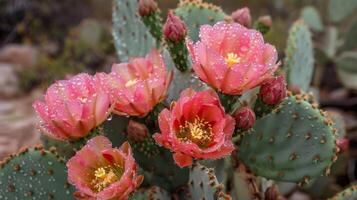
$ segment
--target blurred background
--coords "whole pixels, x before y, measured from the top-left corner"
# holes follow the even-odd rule
[[[113,62],[120,62],[117,58],[111,35],[111,22],[112,0],[0,0],[0,159],[16,151],[22,147],[38,143],[40,135],[35,126],[36,119],[31,105],[34,99],[40,97],[48,85],[56,80],[65,78],[80,72],[87,72],[93,74],[97,71],[108,71]],[[271,15],[273,22],[270,32],[264,37],[267,41],[277,47],[281,60],[284,58],[284,51],[289,28],[296,19],[302,18],[309,24],[312,31],[315,50],[315,71],[312,86],[314,93],[318,98],[321,105],[341,125],[337,127],[342,134],[341,138],[345,137],[344,150],[334,168],[332,176],[316,181],[307,188],[297,189],[286,184],[282,184],[281,190],[293,199],[323,199],[340,190],[347,185],[356,180],[357,135],[357,0],[345,0],[340,2],[347,5],[347,10],[330,9],[329,1],[322,0],[216,0],[210,2],[220,5],[226,13],[230,13],[239,8],[246,6],[250,8],[253,20],[263,15]],[[169,9],[177,6],[178,0],[157,0],[164,14]]]

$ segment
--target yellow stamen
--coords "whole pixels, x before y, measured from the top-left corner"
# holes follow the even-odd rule
[[[125,85],[125,87],[129,87],[132,86],[137,83],[137,79],[132,79],[128,81],[127,81]]]
[[[211,142],[213,134],[212,133],[212,129],[210,124],[202,119],[197,118],[192,122],[186,121],[184,126],[180,125],[180,130],[177,136],[181,141],[191,141],[195,143],[202,148],[205,148]]]
[[[240,57],[239,58],[237,54],[233,53],[228,53],[225,59],[225,61],[228,66],[228,67],[232,67],[234,65],[240,62],[241,58]]]
[[[109,166],[101,167],[97,168],[94,172],[94,177],[91,183],[93,190],[97,191],[95,192],[99,192],[101,191],[113,183],[120,180],[121,176],[123,173],[123,168],[118,165],[107,165]]]

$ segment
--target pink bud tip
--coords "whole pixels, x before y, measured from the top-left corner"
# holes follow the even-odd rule
[[[337,145],[342,152],[346,151],[347,149],[348,151],[349,145],[349,140],[346,138],[341,138],[343,139],[338,139],[337,141]]]
[[[130,120],[127,127],[127,134],[129,139],[135,141],[142,141],[148,136],[149,132],[147,127],[146,126],[146,125],[140,123],[132,120]]]
[[[236,22],[246,27],[250,27],[251,25],[251,18],[250,11],[248,7],[244,7],[239,9],[238,9],[231,14],[232,19]]]
[[[166,23],[164,24],[163,31],[165,38],[175,42],[179,41],[184,39],[187,33],[187,31],[185,23],[178,17],[174,15],[172,11],[171,10],[168,14]]]
[[[266,80],[261,86],[259,95],[263,102],[269,105],[275,105],[281,102],[286,96],[286,85],[285,80],[283,76],[277,76],[279,77],[274,77]]]
[[[254,124],[256,119],[254,111],[248,107],[242,107],[244,108],[240,108],[234,115],[234,117],[236,121],[236,127],[243,130],[247,130],[253,127]]]
[[[263,16],[260,16],[258,19],[258,23],[259,23],[265,26],[270,27],[271,27],[273,22],[272,23],[272,19],[271,16],[267,15]]]
[[[139,0],[139,5],[138,3],[139,11],[138,9],[140,16],[146,16],[156,11],[157,11],[158,7],[156,2],[154,1],[156,0]]]

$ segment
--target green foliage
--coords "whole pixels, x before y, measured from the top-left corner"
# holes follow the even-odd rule
[[[357,185],[355,184],[353,185],[341,192],[337,194],[337,195],[330,199],[328,200],[355,200],[357,197]]]
[[[189,186],[189,190],[191,194],[192,200],[199,200],[203,199],[208,200],[213,200],[222,198],[227,195],[223,193],[223,185],[218,182],[216,177],[214,173],[214,169],[210,169],[202,165],[197,163],[192,166],[190,170]]]
[[[339,78],[339,79],[343,84],[344,86],[348,88],[355,89],[357,88],[357,64],[356,66],[357,60],[357,52],[343,52],[336,60],[337,70]]]
[[[160,188],[156,186],[153,186],[147,189],[140,189],[133,194],[129,199],[132,200],[171,200],[171,197],[169,193],[161,188]]]
[[[258,120],[252,130],[247,132],[242,138],[238,154],[238,157],[257,175],[280,181],[297,182],[304,184],[317,177],[323,174],[329,174],[330,168],[332,164],[337,158],[336,154],[338,149],[335,146],[335,131],[332,127],[332,123],[323,112],[318,109],[315,105],[308,102],[309,97],[305,95],[288,96],[274,112]]]
[[[157,42],[140,19],[137,13],[137,6],[138,2],[130,0],[114,0],[113,19],[113,33],[115,48],[116,46],[118,56],[121,62],[125,62],[129,60],[130,57],[134,57],[143,56],[147,54],[152,48],[156,47]]]
[[[314,69],[314,61],[313,44],[311,40],[311,34],[308,28],[304,22],[298,19],[293,25],[289,32],[289,35],[287,43],[287,47],[285,51],[286,56],[284,62],[284,64],[287,70],[287,79],[288,85],[294,85],[300,88],[304,91],[308,90],[310,85]]]
[[[175,14],[179,16],[183,19],[187,26],[189,31],[189,35],[192,40],[197,41],[199,33],[199,28],[201,25],[208,24],[212,25],[219,21],[225,20],[226,15],[220,8],[212,4],[206,3],[201,0],[181,0],[179,4],[178,8],[175,9]]]
[[[304,8],[301,13],[301,19],[303,19],[309,26],[312,30],[320,32],[321,30],[322,32],[324,28],[323,25],[319,12],[315,8],[311,6],[308,6]]]
[[[175,42],[171,41],[167,41],[168,48],[169,50],[174,63],[175,63],[176,68],[180,70],[182,72],[186,71],[190,66],[189,60],[188,57],[188,50],[186,47],[185,40],[183,40]]]
[[[329,0],[329,4],[328,9],[330,20],[333,22],[339,22],[346,18],[348,16],[352,14],[356,10],[357,6],[357,0]]]
[[[74,189],[71,185],[67,183],[67,177],[65,164],[62,159],[58,158],[56,154],[39,148],[34,148],[32,149],[27,149],[15,156],[9,158],[2,163],[0,169],[0,175],[1,179],[0,184],[0,199],[8,200],[21,199],[74,199],[72,195]]]
[[[336,28],[337,27],[331,26],[326,29],[326,34],[324,40],[324,45],[323,50],[327,56],[328,57],[333,59],[336,54],[336,53],[338,46],[338,29]],[[323,59],[323,58],[322,54],[318,59]]]
[[[357,31],[357,20],[355,20],[348,30],[347,32],[345,41],[343,47],[344,50],[349,50],[356,49],[357,47],[357,37],[356,39]]]

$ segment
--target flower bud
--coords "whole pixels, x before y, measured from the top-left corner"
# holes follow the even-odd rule
[[[337,146],[340,150],[342,152],[346,151],[347,149],[348,151],[349,145],[349,140],[347,138],[343,138],[341,139],[337,139]]]
[[[259,21],[257,22],[269,28],[272,26],[272,20],[271,16],[267,15],[263,16],[260,16],[257,21]]]
[[[231,15],[231,16],[235,23],[236,22],[246,27],[250,27],[251,25],[251,18],[250,11],[248,7],[244,7],[234,11]]]
[[[283,76],[280,76],[276,77],[270,78],[264,82],[261,86],[259,95],[263,102],[269,105],[275,105],[281,102],[286,96],[286,87],[285,80]]]
[[[187,31],[185,23],[178,17],[174,15],[172,11],[171,10],[168,14],[167,20],[165,24],[164,23],[163,31],[165,38],[174,42],[176,42],[182,40],[186,37]]]
[[[135,141],[141,141],[145,139],[148,136],[149,132],[146,126],[146,125],[140,123],[132,120],[130,120],[127,127],[127,131],[126,134],[127,134],[129,139]]]
[[[156,2],[154,1],[156,0],[139,0],[138,6],[139,10],[137,11],[139,11],[139,15],[143,17],[144,16],[146,16],[158,10],[158,7]]]
[[[273,186],[268,187],[266,191],[265,192],[265,199],[268,200],[278,200],[279,198],[279,193],[277,188],[274,184]]]
[[[256,119],[254,111],[248,107],[242,107],[244,108],[240,108],[239,110],[235,112],[234,117],[236,121],[236,127],[242,130],[247,130],[253,127],[254,124]]]

